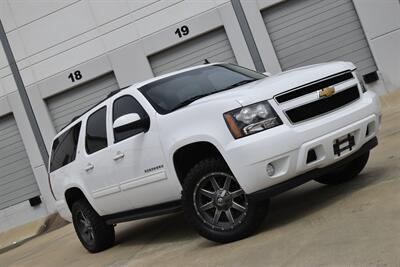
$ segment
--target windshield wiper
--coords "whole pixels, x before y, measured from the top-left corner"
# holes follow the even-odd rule
[[[214,93],[216,92],[211,92],[213,93],[208,93],[199,95],[189,98],[186,100],[185,100],[174,107],[170,112],[171,112],[186,106],[199,99],[205,97]]]
[[[223,89],[224,90],[226,90],[231,89],[248,83],[258,80],[256,79],[249,79],[247,80],[243,80],[234,84],[231,85]]]

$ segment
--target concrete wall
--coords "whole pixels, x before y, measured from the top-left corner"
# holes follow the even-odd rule
[[[22,1],[4,0],[0,2],[0,17],[5,28],[35,112],[41,132],[48,148],[53,137],[56,133],[44,99],[107,73],[113,71],[121,87],[152,77],[153,73],[148,61],[149,56],[186,40],[220,27],[224,27],[237,60],[239,64],[254,69],[254,65],[233,9],[229,0],[157,0],[140,1],[118,0],[109,1],[89,0],[62,0],[44,1],[26,0]],[[380,93],[400,88],[400,77],[397,73],[400,69],[400,5],[398,0],[354,0],[355,5],[375,59],[380,71],[381,81],[372,86]],[[2,49],[0,49],[0,113],[13,112],[22,135],[44,202],[39,211],[30,212],[34,209],[25,203],[0,212],[0,222],[10,214],[15,214],[8,220],[13,220],[26,222],[44,214],[54,211],[53,201],[48,188],[46,171],[25,114]],[[241,0],[244,10],[262,60],[266,70],[272,73],[280,72],[281,68],[264,24],[260,11],[283,0]],[[190,34],[179,39],[173,32],[183,25],[189,26]],[[74,83],[67,76],[79,68],[84,78]]]

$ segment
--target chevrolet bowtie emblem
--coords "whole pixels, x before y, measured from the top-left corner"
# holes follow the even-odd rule
[[[333,87],[327,87],[319,91],[319,96],[320,98],[324,97],[328,97],[332,96],[335,92],[335,88]]]

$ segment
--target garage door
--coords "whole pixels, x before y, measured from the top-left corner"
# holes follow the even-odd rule
[[[0,210],[27,200],[40,195],[40,193],[23,143],[17,126],[14,118],[12,115],[8,115],[0,118]]]
[[[156,76],[187,67],[203,64],[205,59],[207,59],[211,62],[222,62],[237,63],[227,36],[223,28],[220,28],[189,40],[173,47],[165,50],[149,57],[149,59],[154,75]]]
[[[112,91],[119,89],[116,79],[113,73],[108,74],[100,77],[81,85],[46,99],[47,105],[55,127],[58,132],[75,117],[80,115],[94,105],[102,100]]]
[[[306,65],[330,61],[340,60],[351,61],[357,66],[359,71],[364,74],[377,70],[376,66],[362,28],[353,4],[351,0],[289,0],[272,7],[262,12],[263,18],[282,68],[284,70]]]

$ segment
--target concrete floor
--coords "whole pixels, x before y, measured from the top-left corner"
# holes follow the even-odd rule
[[[73,227],[69,225],[30,241],[20,247],[0,255],[0,266],[135,266],[365,266],[400,266],[400,105],[386,110],[380,135],[380,144],[373,152],[367,167],[360,176],[348,183],[337,186],[325,186],[312,182],[279,196],[272,201],[270,215],[256,235],[241,241],[224,245],[218,245],[201,238],[185,223],[181,214],[172,215],[117,225],[117,246],[98,254],[89,254],[80,244],[74,233]]]

